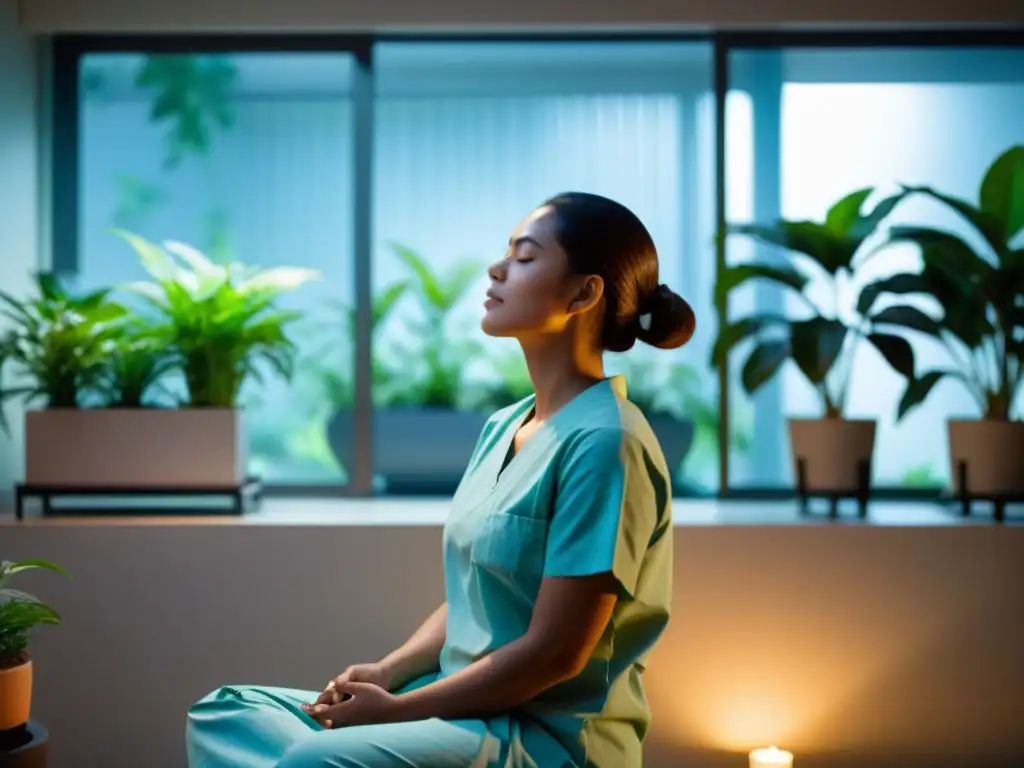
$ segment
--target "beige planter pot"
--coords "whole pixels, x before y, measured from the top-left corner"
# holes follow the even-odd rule
[[[149,409],[48,409],[26,413],[26,484],[30,486],[93,488],[131,488],[140,489],[181,486],[192,489],[233,487],[243,483],[246,475],[246,454],[241,411],[232,409],[196,408],[175,410]]]
[[[27,661],[17,666],[5,669],[0,667],[0,731],[8,730],[24,725],[30,718],[33,673],[32,661]]]
[[[961,481],[961,463],[966,465],[967,492],[971,495],[983,497],[1013,496],[1024,497],[1024,422],[1008,422],[977,420],[949,420],[948,425],[949,448],[953,486],[958,494],[962,492]]]
[[[815,420],[790,419],[789,426],[795,477],[799,478],[799,463],[803,459],[805,490],[811,493],[856,495],[861,488],[862,482],[861,474],[866,463],[868,474],[866,481],[870,483],[870,470],[875,441],[876,424],[874,420],[825,419]]]

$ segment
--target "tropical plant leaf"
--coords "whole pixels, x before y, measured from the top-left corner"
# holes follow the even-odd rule
[[[908,194],[920,194],[940,202],[956,211],[982,235],[986,242],[1001,261],[1004,256],[1006,249],[1006,241],[1003,234],[1004,228],[999,220],[991,214],[976,207],[957,197],[945,194],[927,186],[905,186],[904,191]]]
[[[838,236],[822,223],[810,221],[777,221],[774,225],[766,226],[757,224],[737,225],[730,228],[733,233],[749,236],[760,242],[780,247],[809,257],[830,274],[834,274],[841,268],[849,265],[855,249],[851,249],[844,238]]]
[[[781,366],[790,356],[791,352],[789,340],[783,339],[762,342],[752,350],[743,367],[741,374],[741,383],[748,394],[753,394],[775,376]]]
[[[912,347],[907,340],[900,336],[880,333],[872,333],[867,336],[868,341],[875,347],[893,369],[908,379],[912,379],[914,375],[914,355]]]
[[[819,384],[823,382],[841,353],[848,331],[844,324],[836,320],[817,317],[802,321],[792,323],[790,333],[790,343],[793,360],[812,384]]]
[[[966,283],[965,289],[982,284],[993,270],[992,266],[982,258],[958,236],[946,231],[923,227],[900,226],[890,229],[890,241],[894,243],[901,242],[909,242],[918,245],[925,264],[944,273],[952,279]]]
[[[445,291],[438,278],[430,269],[426,262],[415,251],[398,243],[390,243],[392,251],[413,273],[416,278],[421,299],[427,307],[442,310],[446,309],[447,299]]]
[[[912,410],[923,402],[937,383],[945,376],[963,377],[955,371],[934,370],[917,377],[912,377],[908,379],[906,388],[901,398],[897,412],[897,421],[901,420]]]
[[[727,266],[720,272],[715,284],[715,300],[718,304],[732,291],[748,281],[755,279],[762,279],[778,283],[798,291],[803,291],[809,279],[796,269],[785,265],[772,265],[752,263]]]
[[[834,204],[827,212],[825,222],[826,227],[839,237],[845,237],[851,234],[854,227],[861,218],[861,208],[874,191],[874,187],[868,187],[852,192]]]
[[[941,327],[939,321],[932,318],[916,307],[905,305],[889,306],[869,318],[874,325],[891,325],[917,331],[932,336],[939,336]]]
[[[980,209],[1001,225],[1003,242],[1008,243],[1024,226],[1024,145],[1018,145],[1010,148],[996,159],[989,168],[983,180],[980,191]]]
[[[727,354],[740,342],[772,326],[783,326],[788,325],[789,321],[785,316],[773,314],[755,315],[728,324],[720,331],[714,345],[711,356],[711,363],[715,368],[724,364]]]

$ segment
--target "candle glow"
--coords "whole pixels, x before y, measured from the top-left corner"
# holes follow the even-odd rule
[[[792,768],[793,764],[793,757],[792,753],[773,747],[759,749],[755,750],[750,753],[750,768]]]

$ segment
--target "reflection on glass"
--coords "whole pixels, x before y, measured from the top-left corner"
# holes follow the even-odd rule
[[[283,265],[312,268],[323,276],[281,301],[282,307],[314,313],[294,336],[301,350],[300,375],[291,383],[268,377],[266,385],[252,384],[242,393],[251,445],[251,470],[271,483],[338,482],[346,477],[327,438],[326,422],[330,414],[316,394],[326,387],[336,397],[351,397],[347,378],[325,379],[307,375],[308,360],[325,347],[340,357],[339,373],[351,369],[342,312],[331,327],[318,328],[318,313],[352,297],[351,84],[352,60],[343,54],[149,55],[97,53],[84,57],[80,70],[81,91],[79,280],[89,286],[116,285],[144,277],[134,255],[111,235],[112,228],[125,228],[154,241],[175,240],[191,244],[221,264],[239,261],[259,268]]]

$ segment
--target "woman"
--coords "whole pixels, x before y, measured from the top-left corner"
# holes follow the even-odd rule
[[[591,194],[571,193],[554,197],[530,214],[513,233],[506,256],[491,266],[482,330],[490,336],[517,338],[523,350],[536,394],[493,415],[484,428],[454,500],[444,533],[445,601],[401,648],[376,663],[352,666],[319,693],[271,688],[222,688],[191,707],[188,726],[188,755],[191,768],[633,768],[641,765],[641,746],[651,718],[640,681],[648,653],[668,622],[672,581],[671,481],[660,447],[640,411],[626,399],[622,378],[605,378],[602,352],[629,350],[638,339],[660,348],[679,347],[691,337],[696,322],[689,304],[658,282],[658,261],[652,238],[637,217],[619,203]]]

